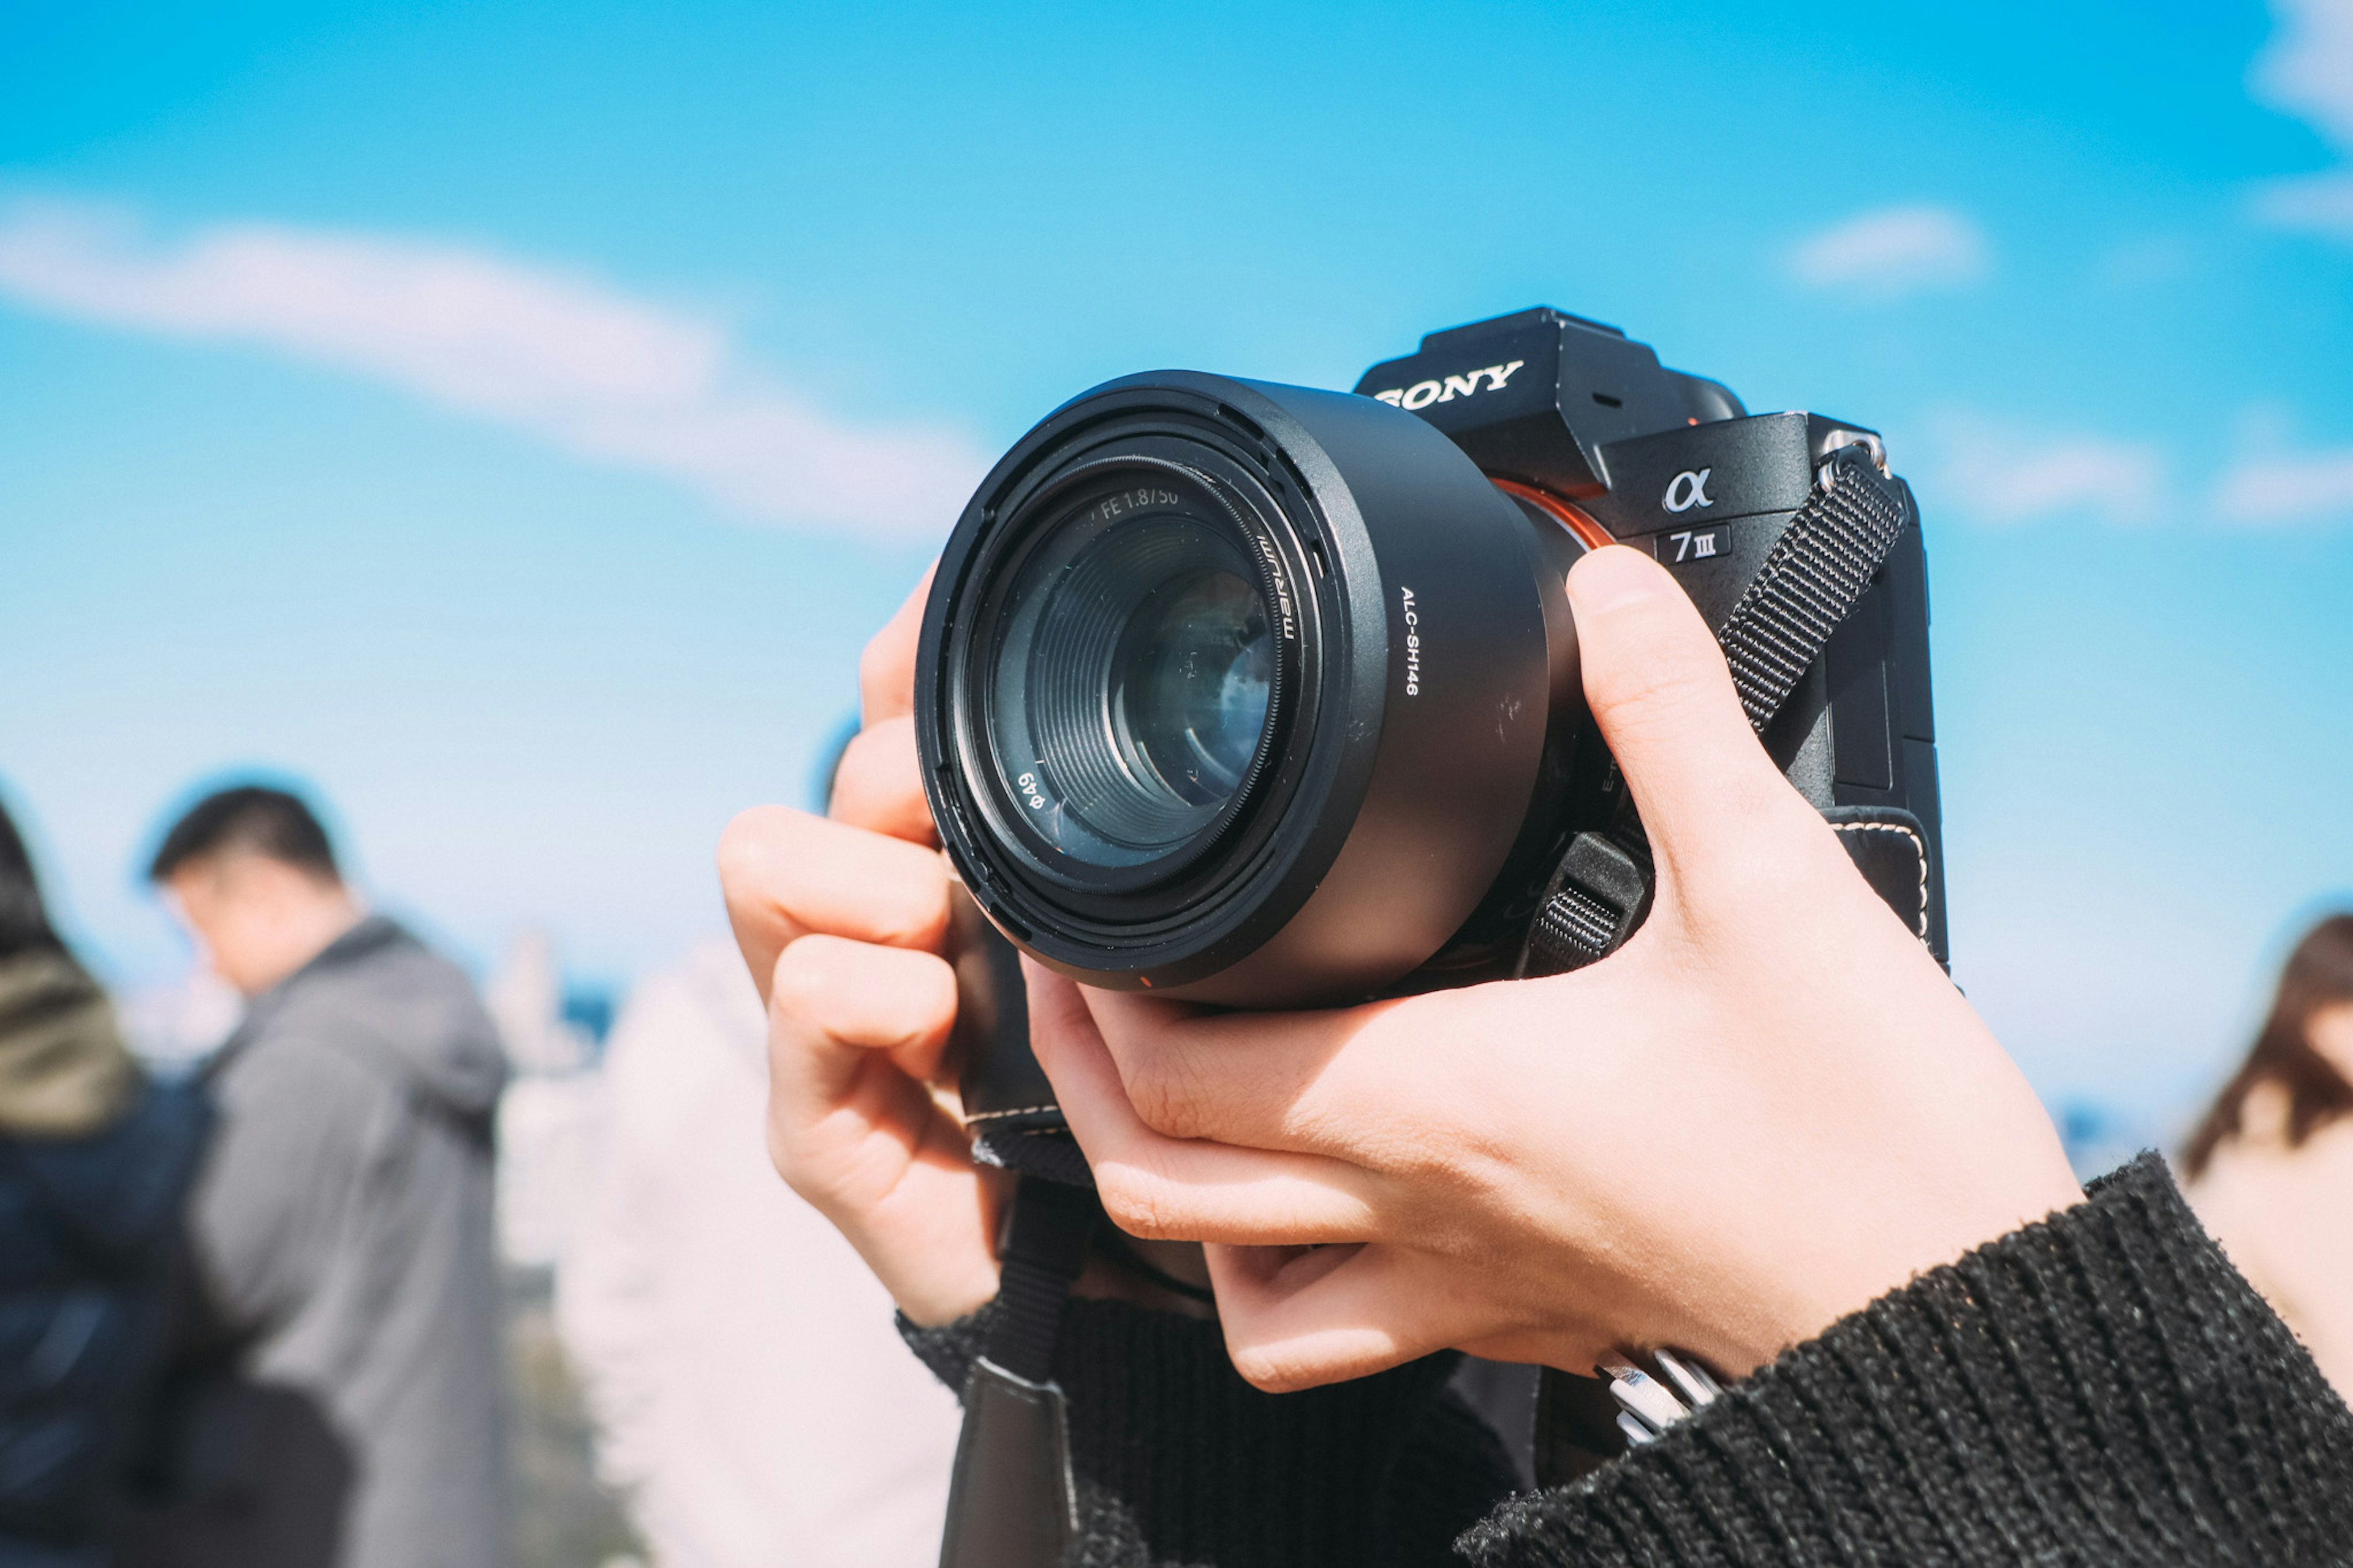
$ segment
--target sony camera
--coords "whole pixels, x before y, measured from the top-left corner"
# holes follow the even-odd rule
[[[1087,984],[1251,1007],[1319,1005],[1574,967],[1622,942],[1649,908],[1649,851],[1622,780],[1585,710],[1565,574],[1583,552],[1619,542],[1654,553],[1718,631],[1764,744],[1798,789],[1831,820],[1866,876],[1941,961],[1945,941],[1925,567],[1914,501],[1869,428],[1800,412],[1750,416],[1725,385],[1662,367],[1651,349],[1600,323],[1542,308],[1433,333],[1344,394],[1178,371],[1131,375],[1088,391],[1046,417],[998,462],[961,515],[940,563],[922,627],[915,715],[924,784],[946,854],[991,923],[1040,962]],[[965,1068],[967,1113],[1056,1121],[1033,1065],[984,1060]]]
[[[1177,371],[1113,380],[1058,408],[1000,459],[965,509],[944,552],[923,618],[914,716],[924,786],[944,847],[972,897],[959,905],[960,1092],[976,1157],[1023,1176],[1000,1242],[1005,1310],[970,1377],[942,1563],[960,1568],[1056,1563],[1072,1518],[1063,1402],[1050,1375],[1061,1298],[1091,1247],[1109,1245],[1086,1167],[1031,1052],[1015,947],[1084,984],[1254,1008],[1320,1005],[1579,967],[1616,949],[1650,910],[1652,863],[1638,810],[1585,705],[1566,574],[1583,552],[1617,543],[1649,551],[1673,574],[1719,637],[1744,707],[1774,762],[1829,821],[1868,881],[1940,962],[1946,952],[1925,566],[1914,500],[1871,429],[1800,412],[1750,416],[1723,384],[1672,370],[1614,328],[1542,308],[1430,334],[1413,355],[1376,365],[1349,395]],[[1536,1423],[1539,1472],[1567,1477],[1620,1441],[1601,1384],[1546,1373]]]

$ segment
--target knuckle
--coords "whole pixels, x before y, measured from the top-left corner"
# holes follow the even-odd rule
[[[804,937],[788,944],[778,957],[772,978],[771,1008],[775,1016],[806,1025],[822,1015],[832,996],[838,960],[828,942],[820,938]]]
[[[1123,1163],[1099,1163],[1095,1171],[1098,1192],[1107,1215],[1119,1230],[1141,1239],[1179,1239],[1171,1228],[1172,1220],[1157,1182]]]
[[[1201,1121],[1196,1098],[1191,1089],[1191,1076],[1163,1054],[1132,1067],[1123,1079],[1133,1110],[1146,1128],[1166,1137],[1187,1139],[1201,1135]]]
[[[911,720],[886,720],[860,730],[845,747],[837,770],[836,791],[847,785],[870,793],[879,793],[895,786],[919,786],[919,781],[913,776],[914,757]]]
[[[945,899],[930,896],[937,889],[926,889],[878,898],[868,932],[875,942],[893,949],[934,950],[944,939],[948,915]]]
[[[910,669],[909,654],[904,635],[895,619],[866,642],[860,655],[858,675],[860,689],[871,707],[879,704],[906,684]]]
[[[766,1131],[766,1147],[772,1167],[792,1190],[805,1197],[812,1196],[807,1186],[810,1175],[799,1143],[779,1117],[772,1112]]]
[[[1327,1379],[1318,1369],[1284,1347],[1229,1344],[1229,1356],[1236,1372],[1255,1389],[1267,1394],[1291,1393],[1317,1385]]]
[[[923,953],[922,963],[913,964],[902,985],[910,1017],[914,1021],[913,1033],[922,1036],[952,1026],[958,1009],[959,996],[957,980],[954,968],[944,959]]]
[[[732,891],[760,877],[772,862],[774,842],[786,828],[792,814],[788,808],[773,805],[752,806],[733,818],[723,831],[717,851],[718,867],[723,884]]]

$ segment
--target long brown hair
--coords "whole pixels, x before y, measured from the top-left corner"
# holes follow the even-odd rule
[[[2353,1003],[2353,914],[2340,914],[2323,920],[2300,941],[2285,964],[2270,1014],[2247,1058],[2220,1094],[2188,1144],[2183,1162],[2190,1177],[2200,1173],[2221,1142],[2241,1135],[2246,1098],[2261,1084],[2276,1083],[2288,1095],[2287,1137],[2290,1147],[2298,1146],[2316,1130],[2353,1110],[2353,1085],[2314,1047],[2309,1035],[2313,1016],[2333,1005]]]

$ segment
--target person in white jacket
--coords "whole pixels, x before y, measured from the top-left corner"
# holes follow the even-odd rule
[[[597,1184],[558,1266],[557,1325],[600,1428],[599,1468],[624,1495],[657,1568],[913,1568],[935,1563],[959,1415],[955,1402],[899,1341],[888,1296],[838,1231],[785,1185],[769,1163],[764,1134],[765,1021],[754,989],[733,945],[715,943],[640,984],[616,1023],[607,1058],[613,1131]]]

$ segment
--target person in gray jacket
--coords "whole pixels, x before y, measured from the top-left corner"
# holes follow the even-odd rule
[[[507,1071],[496,1032],[465,975],[390,920],[367,913],[340,876],[327,836],[304,803],[284,792],[248,785],[200,800],[166,835],[149,869],[219,973],[251,1000],[247,1018],[207,1069],[220,1123],[193,1197],[191,1226],[200,1310],[216,1372],[190,1400],[181,1502],[150,1523],[141,1563],[336,1568],[492,1568],[509,1557],[498,1271],[494,1252],[492,1116]]]

